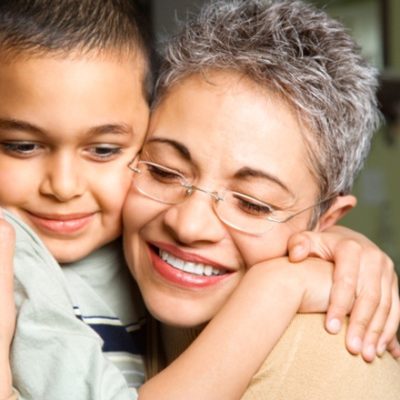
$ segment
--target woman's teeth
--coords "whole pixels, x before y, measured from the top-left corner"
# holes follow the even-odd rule
[[[175,257],[163,250],[159,249],[159,254],[162,259],[170,265],[175,268],[183,271],[197,275],[208,276],[222,275],[225,273],[218,269],[212,267],[212,266],[199,263],[187,262]]]

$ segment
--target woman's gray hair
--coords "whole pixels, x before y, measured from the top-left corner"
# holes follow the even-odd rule
[[[377,107],[376,93],[377,85],[377,71],[366,62],[360,54],[359,48],[341,24],[329,17],[326,13],[300,1],[250,0],[216,0],[203,7],[199,15],[184,24],[181,31],[167,43],[156,91],[155,105],[166,95],[171,87],[190,75],[217,69],[236,71],[285,98],[297,111],[302,121],[313,132],[313,137],[306,139],[312,165],[320,186],[321,199],[337,194],[344,194],[349,192],[369,150],[372,134],[379,126],[381,117]]]

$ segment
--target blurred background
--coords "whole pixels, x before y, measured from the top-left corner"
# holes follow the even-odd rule
[[[381,86],[379,94],[379,101],[386,120],[386,126],[375,135],[371,152],[363,171],[358,178],[354,191],[358,199],[358,206],[346,218],[342,223],[362,232],[375,242],[391,256],[400,274],[400,22],[400,0],[315,0],[310,2],[326,9],[327,12],[344,23],[361,46],[365,56],[381,70]],[[163,39],[175,31],[177,20],[183,19],[188,11],[195,11],[206,0],[138,0],[147,22],[153,42],[159,46]]]

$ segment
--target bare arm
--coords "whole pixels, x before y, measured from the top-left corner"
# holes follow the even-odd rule
[[[147,382],[140,390],[140,400],[161,398],[178,400],[191,398],[224,399],[228,400],[239,399],[253,376],[274,346],[298,310],[311,312],[326,311],[331,285],[332,264],[309,259],[301,266],[290,264],[285,257],[255,266],[250,269],[235,292],[223,308],[187,350],[162,372]]]
[[[9,359],[11,342],[15,326],[15,309],[13,301],[13,282],[12,263],[15,238],[13,228],[0,217],[0,253],[3,256],[0,265],[0,319],[0,399],[8,399],[12,394],[12,379]]]

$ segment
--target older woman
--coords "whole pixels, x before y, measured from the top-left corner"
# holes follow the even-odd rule
[[[135,185],[125,207],[125,231],[126,254],[150,311],[165,324],[162,333],[168,364],[181,351],[190,332],[171,328],[207,326],[189,350],[173,364],[178,365],[148,382],[141,392],[141,398],[206,398],[231,399],[240,397],[250,378],[264,361],[282,329],[288,324],[297,310],[325,311],[332,278],[330,264],[313,261],[294,267],[284,258],[289,237],[308,228],[321,233],[354,205],[354,198],[347,194],[364,156],[377,119],[374,94],[375,82],[374,72],[365,66],[341,28],[325,17],[300,3],[232,2],[213,2],[201,18],[171,45],[171,52],[162,77],[149,138],[137,163],[131,165],[135,175]],[[396,391],[397,367],[387,355],[371,367],[345,353],[342,341],[324,334],[320,316],[296,319],[265,363],[246,393],[247,398],[329,398],[333,391],[336,398],[349,398],[349,384],[339,394],[339,371],[356,386],[354,396],[372,399],[385,383],[389,399]],[[354,371],[364,371],[372,383],[383,374],[382,380],[369,388],[363,379],[355,379]],[[331,386],[326,384],[327,371],[334,361],[339,363]],[[304,395],[305,386],[298,371],[307,373],[313,391]],[[221,338],[212,334],[214,326],[223,327],[225,347],[221,347]],[[6,374],[0,374],[1,388],[11,386]],[[10,304],[0,301],[2,316],[10,312]],[[0,363],[7,364],[7,353],[0,353]],[[11,256],[9,247],[5,245],[0,254]],[[8,346],[10,337],[8,333],[0,338]],[[10,287],[2,285],[1,293],[11,292]],[[346,78],[341,78],[340,67],[346,70]],[[199,383],[206,387],[200,396]],[[4,326],[4,331],[10,332],[12,327]],[[372,327],[383,325],[372,321]]]
[[[237,337],[237,331],[258,337],[268,337],[268,327],[262,328],[258,318],[265,312],[279,310],[277,318],[284,319],[300,304],[305,280],[282,256],[286,254],[289,237],[294,233],[309,229],[320,232],[334,224],[355,202],[348,193],[368,151],[371,135],[379,122],[375,96],[376,82],[375,71],[367,65],[343,27],[312,7],[297,1],[214,1],[170,43],[157,91],[154,113],[148,137],[138,161],[130,167],[134,172],[134,186],[127,199],[124,214],[125,227],[124,238],[126,257],[150,312],[163,323],[161,333],[168,364],[177,356],[196,334],[179,328],[198,328],[212,320],[226,303],[234,304],[228,310],[235,318],[218,320],[226,323],[227,353],[233,355],[230,338]],[[400,391],[400,366],[386,354],[370,366],[345,352],[341,345],[342,337],[329,336],[323,330],[320,316],[297,316],[244,395],[244,399],[396,399]],[[250,343],[232,363],[247,363],[249,358],[265,357],[263,350],[256,354]],[[257,310],[265,297],[278,298],[277,293],[282,295],[282,302],[267,309]],[[146,391],[146,384],[141,398],[158,398],[165,390]],[[208,367],[216,370],[216,385],[218,381],[218,360],[210,356]],[[227,390],[225,398],[238,398],[241,394]],[[328,280],[315,273],[316,285]],[[269,285],[271,271],[280,277]],[[180,398],[179,384],[176,392],[171,398]],[[243,328],[243,321],[255,324]],[[329,273],[323,267],[319,274]]]

